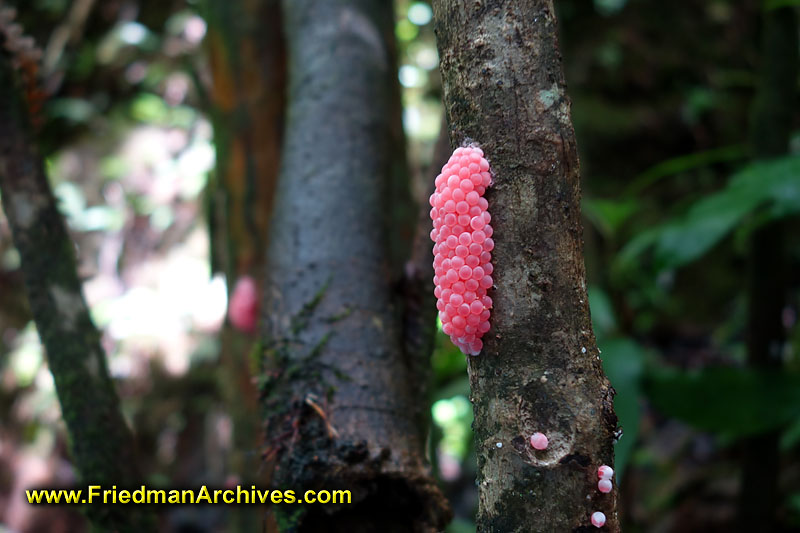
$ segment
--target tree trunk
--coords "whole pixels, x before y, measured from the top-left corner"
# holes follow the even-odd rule
[[[223,2],[206,0],[203,5],[205,17],[209,24],[207,44],[213,84],[209,93],[210,111],[214,121],[217,164],[212,200],[213,240],[215,269],[225,272],[231,283],[240,275],[260,273],[265,253],[268,229],[278,175],[285,109],[286,59],[281,24],[280,0],[234,0]]]
[[[605,495],[597,490],[597,467],[612,463],[614,434],[618,426],[612,403],[614,391],[604,377],[590,320],[582,252],[579,164],[557,40],[557,27],[552,0],[494,0],[490,1],[434,0],[433,6],[451,145],[475,142],[485,151],[495,177],[486,194],[495,232],[492,328],[485,336],[483,354],[469,359],[480,497],[477,527],[480,532],[593,531],[589,516],[598,510],[607,516],[606,530],[619,531],[616,507],[617,489]],[[536,452],[528,441],[533,432],[543,432],[549,439],[548,449]]]
[[[788,153],[797,92],[798,56],[798,30],[796,12],[793,6],[764,11],[762,27],[761,75],[753,109],[753,122],[751,128],[751,142],[756,160],[783,156]],[[784,248],[785,222],[776,221],[756,230],[750,238],[748,278],[748,324],[747,329],[748,363],[752,368],[773,369],[782,367],[783,344],[785,339],[782,317],[786,291],[786,254]],[[742,461],[743,468],[739,510],[740,514],[739,527],[741,531],[769,531],[773,529],[778,501],[779,445],[780,429],[747,439],[744,443]]]
[[[430,531],[442,529],[448,518],[448,509],[429,473],[423,457],[425,435],[417,408],[415,356],[403,349],[400,294],[392,280],[388,252],[393,238],[387,224],[392,218],[392,167],[402,146],[392,143],[397,79],[393,56],[393,14],[391,2],[372,2],[365,0],[284,0],[283,5],[289,63],[289,108],[266,272],[265,304],[267,322],[263,394],[267,427],[266,459],[274,466],[274,483],[291,489],[352,489],[352,505],[280,507],[278,521],[281,531]]]
[[[34,148],[27,107],[22,95],[17,73],[4,49],[0,54],[0,190],[3,204],[21,260],[30,307],[42,342],[45,347],[69,438],[72,457],[84,490],[90,485],[129,487],[141,482],[136,465],[132,436],[119,408],[119,402],[109,375],[99,334],[91,320],[76,270],[73,243],[69,237],[46,177],[43,161]],[[86,508],[89,518],[98,529],[106,531],[146,531],[152,528],[148,515],[139,508],[107,507],[96,503]]]
[[[246,276],[256,279],[259,286],[266,252],[268,231],[280,161],[286,99],[286,55],[282,30],[280,0],[205,0],[201,5],[208,24],[206,43],[211,73],[208,107],[213,120],[217,153],[216,170],[213,182],[209,189],[210,207],[209,211],[213,270],[226,273],[230,301],[237,281]],[[220,380],[228,412],[234,421],[234,443],[230,469],[245,483],[267,483],[255,452],[262,435],[259,426],[258,394],[253,381],[252,354],[257,340],[226,323],[221,334]],[[232,528],[241,531],[256,530],[261,519],[259,511],[246,507],[231,509]]]

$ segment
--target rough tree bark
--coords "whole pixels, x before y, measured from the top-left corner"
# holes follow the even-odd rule
[[[417,355],[404,350],[400,293],[392,281],[389,257],[393,165],[400,146],[392,143],[397,79],[393,56],[393,14],[391,2],[360,0],[284,0],[283,7],[289,62],[289,106],[266,272],[265,311],[267,317],[263,395],[267,427],[266,458],[274,467],[274,484],[295,489],[352,489],[351,506],[295,506],[278,509],[281,531],[430,531],[442,528],[450,516],[424,461],[424,431],[416,405]]]
[[[15,245],[19,252],[30,306],[40,338],[46,349],[70,443],[72,457],[82,484],[129,487],[141,481],[137,470],[132,436],[120,411],[118,398],[109,375],[99,335],[91,320],[76,269],[73,244],[69,237],[46,177],[43,161],[34,148],[26,103],[22,95],[17,73],[3,50],[0,54],[0,189],[3,207],[11,228]],[[89,518],[100,531],[148,531],[153,525],[146,512],[139,509],[93,505],[86,508]]]
[[[788,153],[797,93],[798,55],[798,26],[795,6],[764,10],[763,14],[760,80],[754,103],[751,130],[751,143],[755,158],[760,160],[783,156]],[[751,235],[748,271],[748,321],[747,330],[748,364],[754,368],[779,369],[782,365],[782,355],[785,338],[782,317],[786,294],[786,282],[785,221],[776,221],[758,229]],[[779,443],[780,429],[752,437],[744,442],[742,460],[743,467],[738,526],[741,531],[772,531],[778,503]]]
[[[601,510],[607,517],[606,531],[618,531],[617,491],[604,495],[597,490],[597,467],[613,461],[613,444],[617,423],[612,403],[614,393],[603,373],[589,315],[582,250],[579,165],[557,39],[557,26],[552,0],[434,0],[433,6],[447,114],[452,146],[474,141],[484,149],[494,172],[494,185],[486,192],[495,235],[492,328],[487,334],[482,355],[469,359],[480,497],[477,527],[480,532],[591,531],[590,514]],[[545,451],[535,452],[527,440],[536,430],[545,433],[551,442]]]

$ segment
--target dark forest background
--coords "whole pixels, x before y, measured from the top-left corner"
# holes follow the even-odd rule
[[[762,13],[771,7],[796,3],[719,0],[558,0],[561,46],[581,160],[586,261],[592,317],[605,370],[617,392],[615,408],[624,432],[615,448],[622,524],[627,532],[730,531],[743,504],[742,470],[753,462],[745,444],[766,436],[779,465],[773,506],[779,531],[800,529],[800,238],[800,120],[793,109],[774,110],[790,127],[788,154],[759,163],[758,143],[776,132],[754,125],[755,97],[764,63]],[[246,98],[264,79],[247,79],[229,88],[220,83],[229,69],[258,70],[268,58],[251,34],[224,32],[242,2],[155,0],[19,0],[19,20],[44,50],[42,80],[49,97],[41,113],[38,136],[51,182],[78,249],[79,271],[128,420],[133,424],[145,471],[151,483],[184,486],[234,484],[260,470],[262,454],[255,382],[254,339],[225,324],[227,296],[238,276],[253,270],[260,245],[249,233],[264,220],[258,204],[241,205],[251,226],[219,223],[219,191],[237,185],[221,177],[242,164],[269,169],[273,159],[238,160],[235,121],[223,113],[227,97]],[[20,260],[4,217],[0,217],[0,531],[84,531],[85,519],[70,508],[30,507],[23,503],[24,487],[74,483],[54,386],[29,311],[21,279]],[[430,458],[455,514],[450,533],[473,531],[477,497],[468,382],[464,357],[440,331],[433,357]],[[431,163],[442,120],[441,85],[429,3],[395,0],[403,115],[411,173],[432,180]],[[758,315],[762,283],[776,280],[782,300],[780,342],[773,348],[782,368],[756,371],[747,363],[748,316]],[[263,510],[217,507],[168,508],[164,522],[173,531],[249,531]],[[780,251],[760,273],[752,243],[766,230],[779,236]],[[252,54],[229,54],[241,46]]]

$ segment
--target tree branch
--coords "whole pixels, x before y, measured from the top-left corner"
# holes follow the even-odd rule
[[[280,514],[282,531],[429,531],[442,528],[448,519],[448,509],[424,462],[424,432],[416,415],[412,364],[403,355],[400,316],[396,310],[387,252],[390,245],[384,210],[390,189],[391,142],[393,83],[398,83],[388,42],[394,38],[392,3],[361,0],[283,0],[289,62],[289,107],[266,273],[266,366],[263,392],[268,435],[265,456],[275,459],[274,482],[285,486],[350,488],[353,492],[353,506],[302,506]]]
[[[434,0],[433,7],[451,144],[477,142],[484,150],[495,174],[493,186],[486,192],[495,232],[492,328],[485,336],[482,355],[469,359],[480,497],[477,527],[480,532],[590,531],[590,514],[601,510],[607,517],[606,531],[619,531],[616,509],[617,491],[604,495],[597,490],[597,467],[612,463],[614,432],[618,423],[612,407],[613,390],[604,376],[590,320],[582,252],[579,165],[557,39],[557,26],[552,1],[534,0],[467,2],[460,0]],[[551,442],[545,451],[534,451],[528,439],[537,430],[546,434]]]
[[[3,204],[21,260],[29,302],[40,337],[46,349],[70,442],[73,459],[83,484],[130,486],[139,481],[131,433],[123,418],[105,360],[98,333],[91,320],[76,271],[73,244],[68,235],[46,177],[42,158],[34,151],[26,105],[22,98],[17,75],[5,53],[0,52],[0,190]],[[92,523],[105,530],[146,531],[151,524],[142,511],[93,505],[86,508]]]

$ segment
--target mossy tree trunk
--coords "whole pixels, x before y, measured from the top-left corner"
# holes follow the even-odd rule
[[[613,411],[613,391],[603,373],[590,319],[582,251],[579,163],[557,39],[557,25],[552,0],[494,0],[488,1],[434,0],[433,7],[451,146],[474,141],[483,148],[494,172],[494,183],[487,192],[495,238],[492,328],[484,338],[484,352],[469,360],[480,497],[477,527],[479,532],[591,531],[590,515],[597,510],[607,515],[606,531],[619,531],[616,489],[605,495],[597,490],[597,467],[613,462],[613,443],[618,421]],[[528,442],[531,434],[538,431],[549,436],[549,448],[536,452]]]
[[[76,270],[74,245],[69,236],[46,177],[43,160],[35,149],[27,109],[18,78],[9,58],[3,50],[0,54],[0,191],[4,210],[11,228],[15,245],[19,252],[30,306],[40,338],[45,348],[67,430],[72,457],[84,491],[88,485],[131,487],[142,481],[137,470],[132,436],[121,413],[119,403],[106,363],[98,332],[92,322]],[[140,508],[105,507],[96,503],[85,509],[95,528],[102,531],[147,531],[153,528],[146,511]]]
[[[405,157],[403,142],[398,142],[397,113],[399,106],[395,63],[392,3],[363,0],[284,0],[283,12],[288,54],[289,102],[279,182],[271,228],[265,283],[265,365],[262,390],[267,428],[266,459],[274,469],[274,484],[295,489],[352,489],[352,505],[298,506],[277,509],[281,531],[434,531],[443,528],[450,514],[424,460],[425,431],[419,407],[425,401],[417,395],[421,354],[406,347],[423,346],[426,342],[406,343],[403,338],[403,292],[392,274],[397,268],[397,233],[389,222],[407,217],[394,208],[399,196],[397,170]]]

